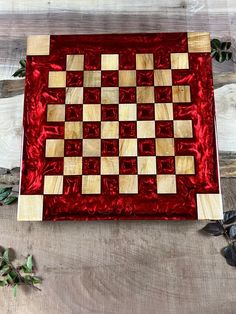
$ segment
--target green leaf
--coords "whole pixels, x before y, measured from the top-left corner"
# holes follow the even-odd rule
[[[27,256],[26,265],[30,272],[32,272],[33,266],[33,259],[32,255],[29,255],[28,258]]]
[[[15,77],[22,77],[22,71],[24,71],[24,68],[20,68],[14,72],[12,76]]]
[[[231,42],[222,42],[221,45],[220,49],[221,47],[221,50],[228,50],[231,46]]]
[[[220,40],[216,39],[212,39],[211,42],[211,46],[213,49],[217,49],[220,48],[221,44]]]
[[[216,50],[212,50],[211,55],[212,58],[214,58],[217,53],[217,51]]]
[[[17,196],[11,195],[7,197],[3,202],[4,205],[9,205],[16,201],[18,198]]]
[[[227,61],[232,59],[232,52],[227,52],[226,59]]]
[[[26,60],[25,59],[21,59],[19,62],[22,67],[25,68],[26,66]]]
[[[17,289],[18,285],[16,283],[13,287],[13,296],[16,297]]]
[[[36,276],[32,276],[32,283],[34,284],[38,284],[42,283],[42,279]]]
[[[224,212],[224,216],[223,221],[224,224],[230,224],[234,222],[236,222],[236,212],[235,210],[232,210]]]
[[[6,279],[9,284],[13,284],[14,282],[14,281],[9,273],[8,272]]]
[[[224,229],[222,225],[218,222],[214,222],[216,223],[208,223],[205,227],[200,230],[209,234],[209,235],[218,236],[223,234],[224,233]]]
[[[5,280],[0,280],[0,287],[3,287],[7,285],[7,281]]]
[[[9,249],[6,249],[3,254],[3,259],[7,262],[11,261],[9,259]]]
[[[9,266],[8,265],[4,265],[0,270],[0,275],[2,276],[7,275],[10,271],[11,270]]]
[[[7,198],[7,196],[11,193],[12,189],[11,187],[9,188],[4,188],[6,189],[1,192],[0,190],[0,201],[5,200],[3,199]]]
[[[216,61],[220,62],[218,63],[223,63],[226,59],[226,52],[222,51],[223,52],[219,52],[215,57]]]

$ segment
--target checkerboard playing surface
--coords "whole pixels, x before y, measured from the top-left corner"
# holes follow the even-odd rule
[[[19,198],[18,220],[111,219],[220,219],[222,215],[221,197],[219,188],[218,167],[215,134],[215,116],[211,70],[210,41],[208,33],[172,33],[167,34],[152,34],[47,36],[29,36],[27,46],[27,65],[24,116],[24,135],[21,186],[21,194]]]

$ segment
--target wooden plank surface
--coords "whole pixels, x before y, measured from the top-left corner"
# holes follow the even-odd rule
[[[60,222],[56,223],[16,222],[16,205],[6,207],[2,206],[0,212],[1,246],[16,248],[18,260],[30,253],[34,254],[37,261],[39,273],[44,279],[41,293],[20,290],[16,301],[9,290],[2,291],[1,299],[1,313],[6,314],[85,314],[89,313],[130,314],[156,313],[167,314],[222,314],[234,314],[236,303],[236,275],[234,269],[227,265],[218,252],[226,244],[222,238],[207,238],[197,232],[205,222],[130,221],[126,222]],[[5,107],[9,104],[13,106],[15,97],[5,98],[22,93],[23,87],[22,81],[13,84],[6,82],[17,68],[19,59],[25,56],[26,48],[26,38],[28,34],[135,32],[170,31],[210,31],[213,36],[228,39],[236,36],[235,17],[236,5],[234,0],[223,1],[203,0],[144,1],[138,0],[132,2],[108,0],[98,1],[59,1],[0,0],[0,81],[0,94]],[[221,122],[219,133],[224,143],[220,159],[224,203],[224,210],[235,209],[236,199],[236,178],[230,178],[236,174],[236,150],[231,149],[235,142],[232,127],[236,121],[236,109],[234,103],[235,85],[223,86],[228,83],[235,83],[234,64],[229,62],[221,65],[214,64],[216,87],[224,86],[218,92]],[[19,174],[15,169],[8,174],[4,169],[0,169],[0,184],[14,184],[16,190]]]

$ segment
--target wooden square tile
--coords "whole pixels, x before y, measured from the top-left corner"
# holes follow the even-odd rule
[[[83,123],[79,121],[71,121],[69,122],[65,122],[65,139],[80,139],[82,138],[83,130]]]
[[[65,105],[63,104],[48,104],[47,107],[47,121],[50,122],[60,122],[65,121]]]
[[[101,176],[99,175],[83,175],[82,178],[82,194],[100,194],[101,192]]]
[[[104,175],[112,175],[119,174],[119,157],[101,157],[101,174]]]
[[[175,164],[176,174],[195,174],[195,169],[194,156],[175,156]]]
[[[123,104],[119,104],[119,120],[122,121],[136,121],[137,119],[137,105],[133,103],[125,104],[121,103]]]
[[[119,193],[125,194],[129,194],[138,193],[138,176],[136,175],[119,175]]]
[[[81,175],[82,173],[82,157],[64,157],[64,175]]]
[[[137,103],[154,103],[154,87],[150,86],[144,86],[140,87],[137,87]]]
[[[136,86],[136,70],[120,70],[119,73],[119,86],[123,87],[128,86]]]
[[[181,85],[179,86],[172,86],[172,96],[173,102],[178,103],[191,102],[191,99],[190,86],[186,85]]]
[[[63,157],[64,155],[64,139],[46,139],[45,157]]]
[[[102,121],[101,124],[101,138],[104,139],[112,139],[119,138],[119,122],[117,121]]]
[[[119,68],[119,55],[117,54],[102,54],[101,57],[101,70],[118,70]]]
[[[171,69],[189,69],[189,60],[188,53],[172,53],[170,54],[171,60]]]
[[[176,176],[174,175],[169,175],[166,174],[162,175],[157,175],[157,193],[160,194],[174,194],[177,192],[176,189]]]
[[[137,139],[119,139],[119,156],[137,156]]]
[[[156,166],[156,157],[154,156],[139,156],[138,159],[138,174],[153,174],[153,175],[157,173]]]
[[[157,138],[156,141],[156,155],[159,156],[174,156],[175,152],[174,143],[174,139],[172,138]]]
[[[154,85],[157,86],[171,86],[172,84],[172,74],[171,70],[167,69],[162,69],[164,70],[154,70]]]
[[[66,89],[66,98],[65,103],[68,104],[83,104],[83,87],[69,87],[67,88]]]
[[[19,195],[18,200],[18,207],[17,220],[20,221],[42,221],[43,219],[43,195]]]
[[[84,87],[101,87],[101,71],[84,71]]]
[[[155,103],[155,120],[173,120],[173,104],[171,103]]]
[[[147,53],[143,54],[136,54],[136,69],[139,70],[150,70],[154,69],[154,63],[153,54],[149,53],[150,54]]]
[[[87,157],[100,156],[101,156],[101,139],[83,139],[83,149],[82,147],[83,156]]]
[[[77,55],[67,55],[66,66],[66,70],[69,71],[83,71],[84,69],[84,56],[83,54],[79,54]]]
[[[137,137],[140,138],[155,138],[155,121],[137,121]]]
[[[221,194],[219,194],[213,193],[209,194],[203,193],[205,194],[197,194],[197,210],[198,218],[199,220],[206,219],[219,220],[223,220],[223,209],[222,198]]]
[[[83,121],[101,121],[101,105],[99,104],[87,104],[89,105],[84,104],[83,107]]]
[[[188,51],[191,53],[198,53],[211,52],[210,35],[209,33],[205,32],[190,32],[186,35],[188,35]]]
[[[174,120],[174,137],[177,138],[192,138],[193,136],[193,131],[192,120]]]
[[[119,88],[117,87],[102,87],[101,90],[101,103],[104,104],[118,104],[119,102]]]
[[[50,88],[65,88],[66,86],[66,71],[49,71],[48,86]]]
[[[47,175],[45,176],[44,177],[44,194],[62,194],[63,192],[63,176],[61,175]]]
[[[32,35],[27,37],[27,55],[30,56],[36,56],[49,55],[50,51],[50,35]]]

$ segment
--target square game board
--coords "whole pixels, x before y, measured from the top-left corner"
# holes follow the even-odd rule
[[[210,38],[208,33],[155,33],[148,34],[70,35],[40,35],[28,37],[24,114],[24,128],[20,194],[18,210],[18,220],[70,220],[113,219],[222,219],[222,203],[219,183],[218,162],[215,128],[215,113],[212,78]]]

